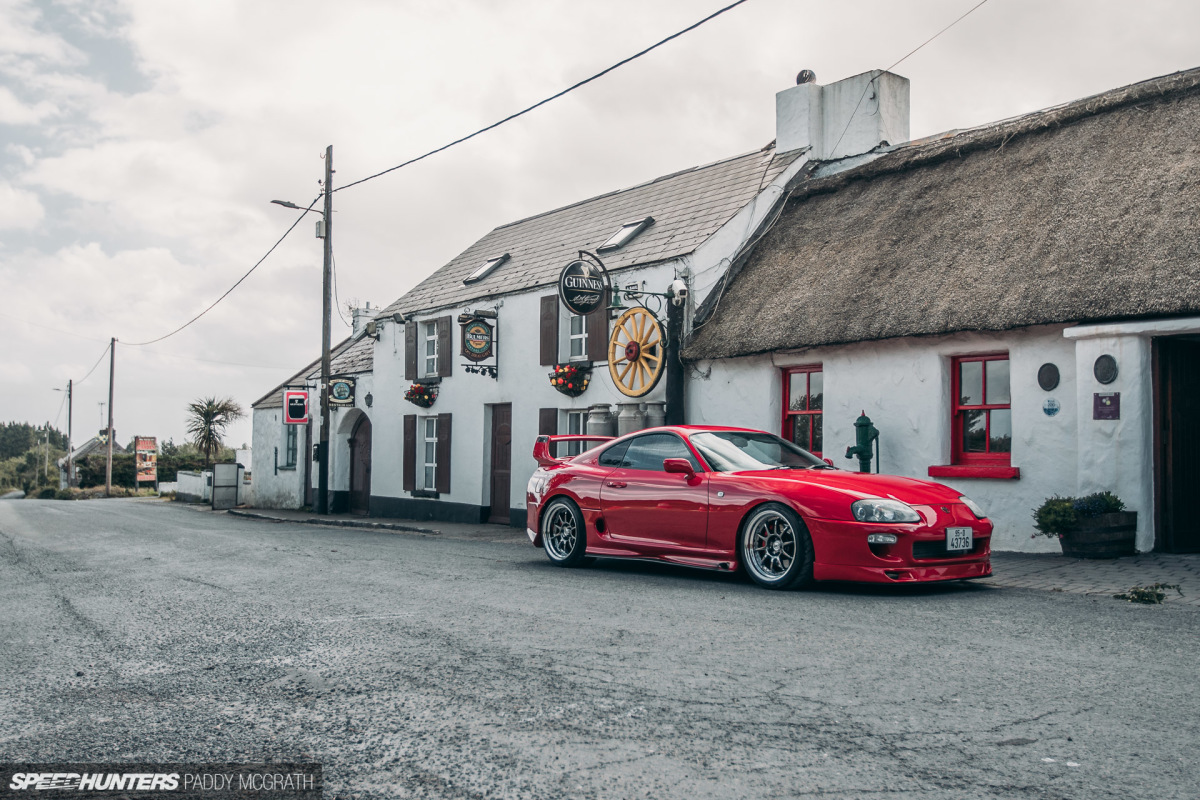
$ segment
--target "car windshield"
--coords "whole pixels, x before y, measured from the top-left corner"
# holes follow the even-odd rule
[[[777,469],[792,469],[831,468],[822,459],[777,436],[761,432],[735,431],[711,431],[694,434],[690,437],[693,444],[713,469],[723,472],[751,471]]]

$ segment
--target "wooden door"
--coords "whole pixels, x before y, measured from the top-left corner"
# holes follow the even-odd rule
[[[365,415],[356,425],[350,439],[350,463],[349,508],[350,513],[364,515],[369,513],[371,478],[371,422]]]
[[[1156,446],[1158,453],[1157,487],[1157,543],[1160,548],[1175,553],[1200,552],[1200,521],[1194,513],[1194,499],[1200,492],[1200,367],[1200,339],[1178,337],[1155,340]]]
[[[490,485],[491,506],[488,521],[492,523],[508,524],[510,519],[511,471],[511,441],[512,437],[511,424],[512,404],[497,404],[492,406],[491,476]]]

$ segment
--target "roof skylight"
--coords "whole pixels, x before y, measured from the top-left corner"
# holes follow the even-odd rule
[[[624,246],[654,222],[653,217],[648,217],[634,222],[624,224],[619,230],[598,248],[598,252],[609,252],[619,249]]]
[[[463,281],[464,284],[470,284],[481,280],[510,258],[510,254],[506,253],[501,256],[487,260],[466,278]]]

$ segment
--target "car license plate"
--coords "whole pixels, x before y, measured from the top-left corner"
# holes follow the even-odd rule
[[[946,530],[946,549],[949,551],[967,551],[972,549],[973,545],[973,529],[969,527],[948,527]]]

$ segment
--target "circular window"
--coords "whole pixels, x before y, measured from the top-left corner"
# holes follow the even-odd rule
[[[1059,368],[1054,363],[1045,363],[1040,368],[1037,375],[1038,384],[1044,391],[1051,391],[1059,386],[1060,378]]]
[[[1097,381],[1103,384],[1110,384],[1117,378],[1118,372],[1117,362],[1113,356],[1106,354],[1096,359],[1094,366],[1094,375]]]

